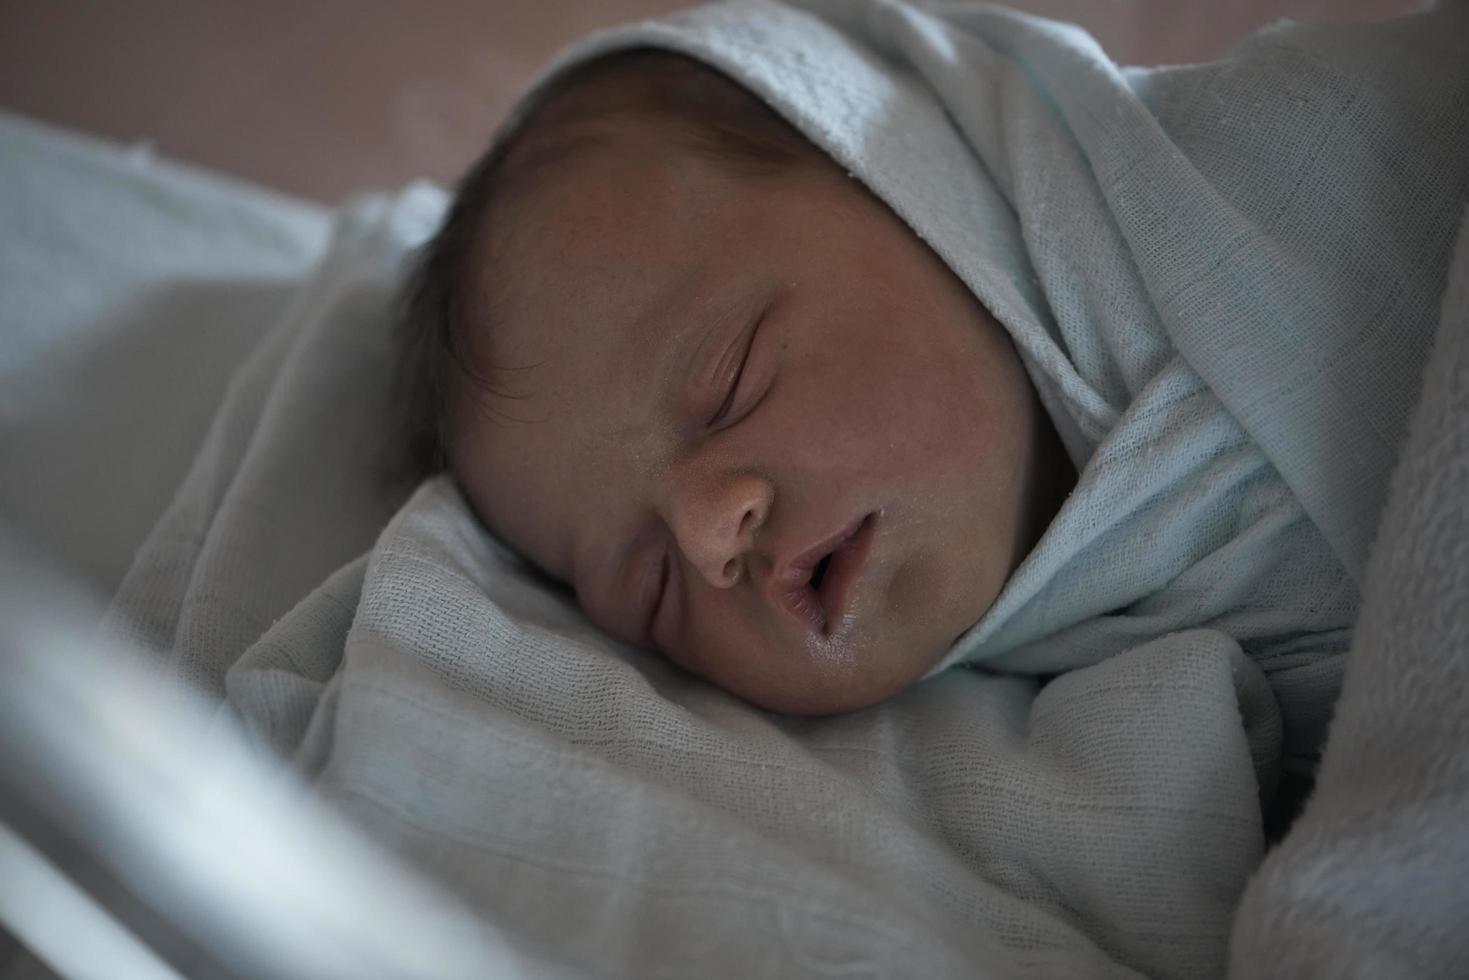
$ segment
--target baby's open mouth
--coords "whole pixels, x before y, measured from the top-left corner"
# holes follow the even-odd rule
[[[830,564],[832,555],[828,554],[816,565],[809,583],[813,589],[819,590],[822,581]]]
[[[774,596],[782,607],[813,630],[828,636],[844,623],[871,549],[876,515],[867,514],[804,552],[781,570]]]

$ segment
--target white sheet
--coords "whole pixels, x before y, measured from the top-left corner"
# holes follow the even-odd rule
[[[324,246],[330,219],[325,210],[212,174],[154,159],[145,147],[122,148],[0,112],[0,522],[65,563],[102,595],[110,595],[187,468],[230,375],[284,307],[293,288]]]

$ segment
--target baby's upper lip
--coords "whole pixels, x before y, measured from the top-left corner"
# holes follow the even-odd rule
[[[872,530],[876,514],[864,513],[840,526],[776,565],[767,586],[767,594],[776,605],[814,629],[828,634],[840,622],[848,607],[871,548]],[[831,559],[819,589],[811,587],[810,581],[817,565],[829,555]]]

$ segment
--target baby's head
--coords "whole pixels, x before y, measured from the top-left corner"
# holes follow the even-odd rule
[[[417,380],[422,456],[446,464],[484,524],[550,576],[571,586],[589,618],[613,636],[651,649],[756,705],[790,713],[819,714],[858,708],[896,693],[923,676],[987,609],[1056,509],[1067,464],[1007,334],[933,252],[890,210],[755,97],[713,70],[673,53],[639,49],[584,64],[543,90],[516,130],[471,171],[440,234],[427,248],[405,299],[410,372]]]

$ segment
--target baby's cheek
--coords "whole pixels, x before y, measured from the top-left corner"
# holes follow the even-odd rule
[[[944,576],[939,573],[939,563],[934,555],[923,551],[906,558],[893,570],[882,597],[882,612],[886,619],[896,627],[910,629],[931,613],[933,602],[945,596],[947,592]]]
[[[714,589],[686,575],[687,590],[682,605],[682,619],[675,630],[672,648],[663,652],[674,662],[693,672],[709,678],[727,672],[749,650],[757,644],[758,628],[751,610],[745,609],[739,601],[739,590]]]
[[[866,461],[895,479],[972,475],[975,459],[995,438],[995,413],[984,393],[984,378],[971,353],[953,344],[946,348],[936,345],[928,349],[891,347],[881,353],[889,355],[855,388],[851,402],[859,406],[864,417],[857,430],[866,434],[880,452],[869,455]]]

